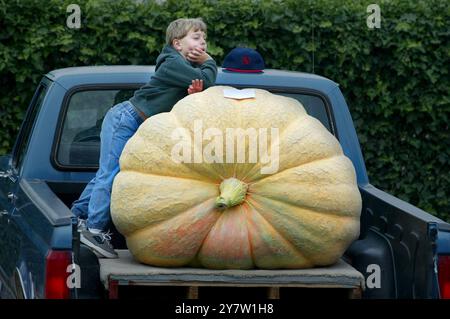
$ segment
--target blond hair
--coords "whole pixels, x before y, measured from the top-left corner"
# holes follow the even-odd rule
[[[193,32],[202,31],[206,33],[207,29],[206,25],[201,18],[180,18],[170,23],[166,31],[166,44],[171,45],[174,39],[181,39],[184,37],[192,30]]]

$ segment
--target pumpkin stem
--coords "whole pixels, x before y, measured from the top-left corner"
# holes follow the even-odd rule
[[[223,181],[220,185],[220,196],[217,197],[215,201],[215,207],[219,209],[223,210],[242,203],[245,199],[248,187],[248,185],[239,180],[235,178],[228,178]]]

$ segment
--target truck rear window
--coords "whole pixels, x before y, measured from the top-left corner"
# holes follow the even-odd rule
[[[96,89],[79,91],[71,95],[66,108],[63,124],[56,155],[58,167],[69,169],[96,170],[98,165],[100,146],[100,132],[103,119],[107,111],[116,104],[129,99],[133,96],[135,89]],[[325,102],[321,97],[314,95],[294,93],[275,92],[277,94],[294,98],[301,102],[308,114],[316,118],[333,134],[330,120]]]
[[[100,141],[100,132],[103,119],[107,112],[111,107],[132,97],[134,93],[134,89],[115,90],[111,89],[105,89],[101,90],[89,90],[77,92],[71,95],[67,105],[63,126],[57,149],[57,163],[64,167],[73,167],[96,168],[98,167]]]
[[[331,123],[328,114],[326,106],[324,100],[320,97],[315,95],[311,95],[295,93],[275,93],[277,94],[293,98],[297,100],[302,104],[309,115],[314,117],[320,121],[328,130],[332,134],[334,134],[331,127]]]

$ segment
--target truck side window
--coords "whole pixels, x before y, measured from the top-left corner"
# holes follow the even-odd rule
[[[93,90],[88,90],[78,91],[70,96],[65,114],[60,140],[57,150],[57,163],[62,166],[90,168],[95,168],[98,166],[100,142],[100,132],[103,119],[109,109],[113,106],[132,97],[135,90],[131,89],[118,90],[118,89],[97,89]]]
[[[276,93],[276,94],[284,96],[293,98],[299,101],[304,107],[306,111],[310,116],[314,117],[320,121],[328,130],[331,134],[335,134],[332,130],[331,121],[328,115],[327,111],[326,106],[323,99],[317,96],[313,95],[302,94],[296,93]]]
[[[26,113],[25,118],[20,129],[17,141],[13,151],[13,158],[12,163],[15,168],[19,168],[22,164],[23,156],[27,150],[34,125],[37,115],[42,105],[48,89],[48,86],[41,83],[38,87],[32,99],[31,104]]]

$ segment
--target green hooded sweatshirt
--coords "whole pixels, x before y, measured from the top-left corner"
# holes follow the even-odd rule
[[[155,72],[149,82],[134,93],[134,95],[129,101],[139,110],[149,117],[162,112],[169,112],[178,101],[186,96],[188,87],[192,84],[192,80],[197,79],[203,80],[203,85],[204,89],[214,85],[217,74],[217,69],[216,62],[212,59],[208,59],[201,65],[189,62],[177,51],[171,45],[166,45],[157,59],[156,64]]]

